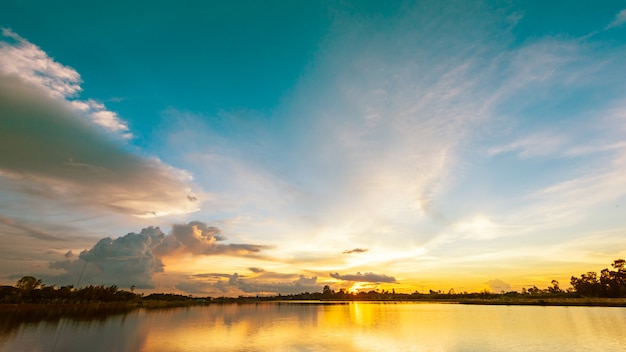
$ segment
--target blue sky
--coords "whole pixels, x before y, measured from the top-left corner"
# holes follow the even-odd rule
[[[42,277],[48,284],[114,284],[152,290],[221,295],[314,291],[327,284],[336,289],[392,288],[405,293],[423,289],[500,290],[547,285],[554,278],[566,285],[571,275],[603,268],[626,254],[626,76],[626,2],[462,2],[209,2],[181,4],[146,2],[108,2],[104,3],[15,1],[2,5],[0,53],[0,253],[1,281],[9,283],[26,274]]]

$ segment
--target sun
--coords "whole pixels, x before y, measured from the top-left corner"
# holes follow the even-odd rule
[[[365,288],[365,286],[363,283],[358,282],[354,283],[352,285],[347,291],[353,294],[358,294],[360,291],[361,290]]]

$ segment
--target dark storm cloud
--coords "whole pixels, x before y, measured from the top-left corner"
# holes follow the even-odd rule
[[[363,274],[359,272],[355,274],[351,274],[341,275],[337,273],[331,274],[329,275],[334,278],[345,281],[361,282],[384,283],[393,283],[397,282],[395,278],[391,276],[389,276],[382,274],[377,274],[369,272]]]

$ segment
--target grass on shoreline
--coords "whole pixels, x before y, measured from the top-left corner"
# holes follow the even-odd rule
[[[0,304],[0,313],[7,314],[23,312],[45,313],[46,311],[52,313],[68,313],[69,315],[87,313],[109,312],[113,313],[118,312],[123,313],[139,308],[151,309],[185,307],[200,306],[218,304],[248,304],[272,302],[291,303],[305,302],[310,303],[318,302],[327,304],[357,302],[420,303],[439,303],[477,305],[513,305],[536,306],[577,306],[600,307],[626,307],[626,298],[593,298],[589,297],[573,298],[512,298],[506,297],[493,299],[485,298],[467,298],[430,299],[426,297],[422,299],[400,300],[344,300],[327,299],[318,300],[275,300],[235,299],[228,301],[164,301],[112,302],[61,303],[32,303]]]

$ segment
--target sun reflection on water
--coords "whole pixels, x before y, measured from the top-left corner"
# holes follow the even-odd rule
[[[0,336],[0,351],[37,351],[88,350],[92,352],[118,350],[159,352],[180,351],[456,351],[549,351],[557,350],[580,351],[620,351],[626,344],[626,310],[621,308],[582,307],[498,306],[478,306],[450,304],[383,302],[268,302],[256,304],[230,304],[163,310],[142,310],[104,320],[90,321],[26,323]]]

